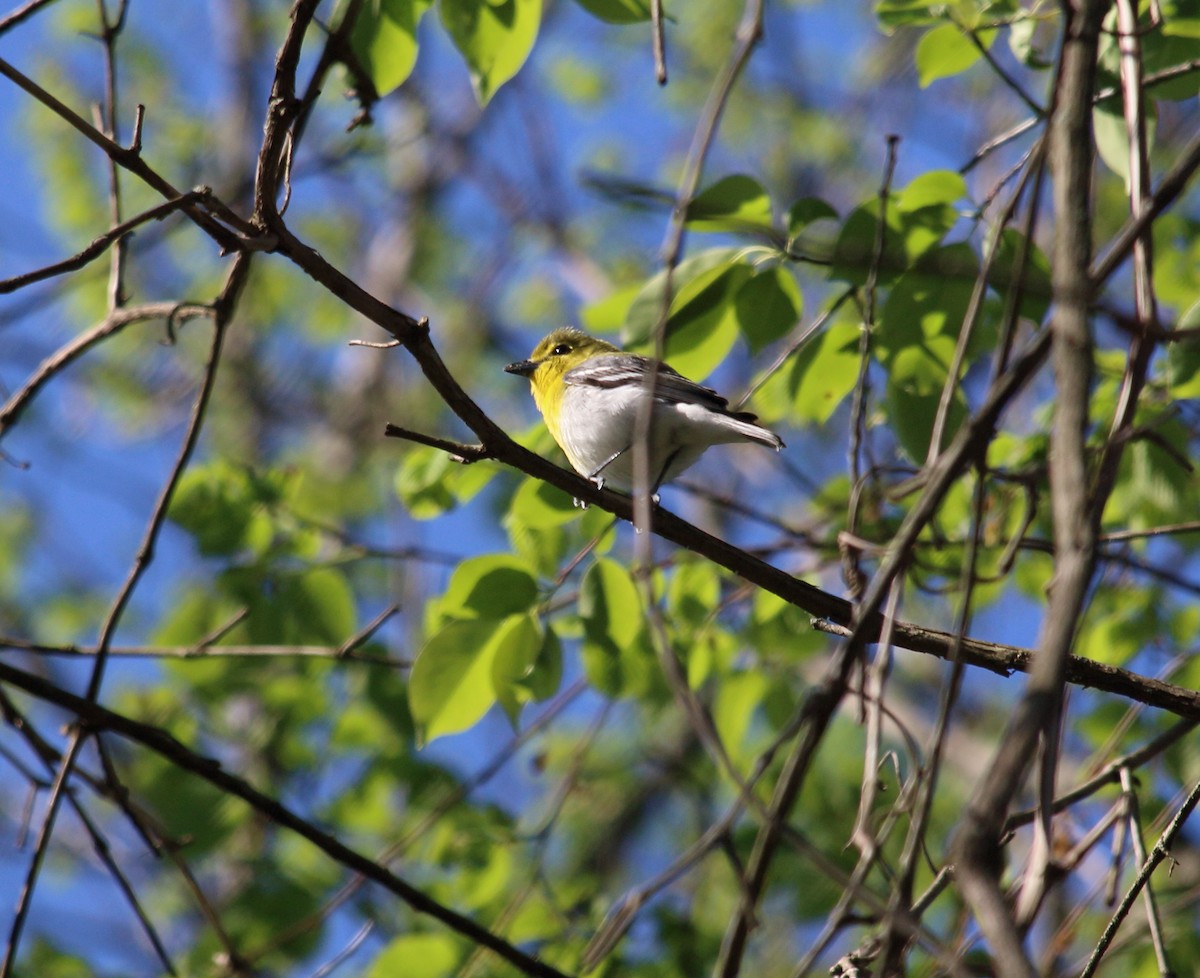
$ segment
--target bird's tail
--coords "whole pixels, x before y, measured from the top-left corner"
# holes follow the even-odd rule
[[[731,412],[726,415],[732,429],[748,440],[754,441],[778,451],[785,447],[785,443],[778,435],[757,423],[757,416],[748,412]]]

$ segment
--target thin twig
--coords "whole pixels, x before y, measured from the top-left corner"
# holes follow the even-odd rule
[[[1092,978],[1102,959],[1112,942],[1122,922],[1128,914],[1139,893],[1148,884],[1150,877],[1161,862],[1168,858],[1172,843],[1200,800],[1200,780],[1193,787],[1179,810],[1161,834],[1158,841],[1143,862],[1136,877],[1123,896],[1079,977]]]
[[[76,715],[84,727],[93,732],[108,731],[145,747],[178,767],[199,777],[227,795],[240,799],[265,818],[307,840],[335,861],[360,874],[397,896],[418,912],[432,917],[472,942],[486,946],[520,971],[535,978],[566,978],[561,971],[515,947],[472,920],[452,910],[388,870],[380,863],[354,850],[274,798],[260,791],[213,760],[197,754],[158,727],[139,722],[75,695],[42,678],[0,661],[0,680],[21,689],[35,697],[55,704]]]
[[[115,858],[104,835],[73,790],[66,791],[67,800],[86,831],[98,858],[112,877],[136,917],[161,964],[170,975],[177,975],[176,970],[162,940],[127,876]],[[18,711],[14,703],[0,689],[0,712],[8,723],[23,734],[32,751],[41,761],[48,774],[54,776],[58,758],[43,737],[37,734],[29,720]],[[26,772],[29,777],[33,772]]]
[[[1019,99],[1032,111],[1038,120],[1044,119],[1046,111],[1032,96],[1028,94],[1016,78],[1012,76],[994,56],[988,46],[984,44],[978,35],[978,31],[959,27],[966,35],[969,40],[1003,84],[1016,94]]]
[[[131,231],[140,225],[152,221],[160,220],[179,209],[184,209],[211,196],[210,188],[197,188],[177,198],[165,201],[113,227],[108,231],[96,237],[88,246],[69,258],[7,279],[0,280],[0,294],[10,293],[42,280],[82,268],[101,255],[111,246],[125,237]]]
[[[29,0],[26,4],[0,19],[0,36],[36,13],[42,8],[56,1],[54,0]]]
[[[177,320],[213,315],[211,306],[193,305],[182,306],[177,303],[150,303],[116,310],[95,326],[73,339],[41,362],[27,381],[0,408],[0,438],[15,424],[34,397],[48,381],[95,345],[135,323],[160,319]]]
[[[401,855],[444,817],[447,812],[478,788],[487,783],[509,763],[519,750],[544,731],[564,710],[578,699],[587,688],[587,681],[581,678],[557,695],[533,721],[499,750],[473,775],[446,792],[432,804],[423,817],[396,842],[385,849],[375,860],[377,865],[384,868]],[[360,873],[348,882],[319,908],[272,937],[271,941],[248,956],[250,960],[258,960],[274,949],[283,947],[300,935],[308,932],[319,922],[326,919],[370,881],[368,875]]]
[[[897,156],[898,136],[890,133],[886,138],[885,167],[878,194],[879,210],[871,261],[864,287],[864,304],[863,321],[860,327],[858,352],[859,362],[851,409],[850,436],[848,459],[851,485],[853,489],[847,520],[847,533],[856,534],[858,525],[860,493],[863,489],[862,460],[866,435],[866,419],[870,394],[870,359],[872,334],[876,327],[875,318],[878,280],[887,245],[888,206]],[[842,550],[843,578],[852,601],[861,596],[866,584],[854,549],[846,548]]]
[[[110,20],[106,0],[96,0],[101,28],[100,39],[104,49],[105,97],[99,112],[101,123],[99,127],[112,141],[120,141],[117,126],[118,103],[116,42],[124,27],[129,0],[118,0],[117,16]],[[110,313],[123,306],[127,299],[124,282],[126,258],[125,237],[119,236],[113,241],[108,288],[108,306]],[[122,203],[120,177],[121,170],[114,158],[108,157],[108,167],[110,221],[113,228],[122,224]],[[135,145],[140,144],[140,140],[135,140]]]
[[[184,195],[146,163],[139,153],[111,139],[3,58],[0,58],[0,73],[44,105],[125,169],[133,173],[167,200],[174,200]],[[185,208],[190,218],[228,252],[234,252],[251,246],[268,248],[272,242],[261,241],[256,243],[230,230],[215,219],[214,214],[243,233],[250,229],[237,215],[216,198],[205,198],[205,209],[196,204]]]
[[[1125,798],[1127,815],[1129,822],[1129,835],[1134,857],[1140,865],[1146,865],[1147,857],[1143,841],[1140,808],[1131,772],[1127,767],[1120,770],[1120,780],[1123,794]],[[1154,949],[1160,975],[1168,978],[1174,974],[1167,959],[1161,921],[1150,880],[1147,879],[1142,889],[1142,895],[1151,942]]]
[[[453,460],[462,464],[470,464],[493,457],[482,443],[471,445],[453,441],[411,430],[394,424],[388,423],[385,427],[384,433],[386,437],[400,438],[446,452]]]
[[[229,316],[247,276],[251,254],[243,251],[234,261],[221,294],[213,305],[215,313],[212,345],[190,423],[173,466],[148,522],[139,552],[103,623],[85,699],[89,704],[97,702],[113,635],[136,586],[153,558],[155,544],[165,519],[170,500],[196,445],[214,384],[223,339]],[[47,804],[37,841],[10,930],[3,963],[0,967],[0,978],[10,978],[17,956],[21,935],[39,873],[49,845],[62,797],[80,750],[89,732],[82,726],[77,726],[62,757]]]
[[[668,80],[665,52],[665,34],[663,20],[662,0],[651,0],[650,6],[651,18],[652,42],[656,81],[661,86],[666,85]]]

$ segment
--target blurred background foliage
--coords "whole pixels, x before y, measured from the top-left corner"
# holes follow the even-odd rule
[[[743,895],[739,880],[760,816],[729,812],[744,778],[765,805],[798,711],[836,639],[811,628],[808,614],[681,549],[656,541],[644,583],[632,571],[640,541],[624,522],[491,461],[459,466],[442,450],[381,437],[385,422],[446,439],[472,439],[403,351],[347,345],[387,337],[288,261],[261,254],[237,303],[196,454],[175,489],[151,566],[119,620],[101,703],[164,730],[449,906],[568,974],[691,975],[709,971]],[[673,278],[664,352],[677,369],[747,402],[789,445],[783,455],[718,449],[662,496],[665,507],[789,571],[840,593],[839,532],[865,540],[868,568],[918,497],[891,491],[925,464],[945,388],[943,445],[982,401],[997,352],[1044,329],[1050,305],[1048,192],[1032,180],[1062,27],[1060,7],[1042,2],[766,3],[762,39],[730,91]],[[652,350],[664,292],[661,251],[684,162],[744,11],[726,0],[666,4],[668,85],[657,86],[643,0],[348,0],[320,5],[301,56],[300,87],[331,56],[296,140],[285,220],[296,235],[379,299],[430,322],[432,340],[458,381],[517,441],[561,462],[520,381],[501,372],[552,327],[572,322]],[[438,976],[512,974],[512,967],[396,900],[249,806],[141,747],[112,738],[83,750],[74,789],[151,922],[143,926],[73,808],[59,818],[19,947],[16,973],[41,978],[126,974]],[[93,650],[184,434],[211,341],[206,319],[170,322],[160,315],[113,332],[0,421],[0,644],[5,660],[75,692],[86,687]],[[289,24],[286,5],[255,0],[130,3],[109,47],[97,40],[119,4],[57,0],[4,27],[0,55],[87,119],[109,111],[105,68],[114,66],[116,138],[129,142],[136,103],[145,105],[141,156],[177,187],[203,186],[247,216],[276,56]],[[888,682],[878,769],[867,771],[860,698],[849,696],[821,745],[763,897],[743,973],[788,976],[814,945],[817,974],[867,939],[896,879],[918,777],[926,773],[946,664],[900,652]],[[1111,532],[1075,652],[1194,690],[1200,685],[1195,457],[1200,360],[1193,341],[1156,354],[1102,528]],[[921,536],[905,578],[902,617],[948,630],[968,599],[973,636],[1033,647],[1051,572],[1046,440],[1055,388],[1045,369],[1012,405],[981,466],[959,480]],[[0,272],[11,277],[75,253],[113,224],[106,158],[34,98],[1,85]],[[0,301],[0,399],[20,398],[42,363],[110,315],[110,254],[66,275],[15,288]],[[4,905],[16,906],[68,716],[3,685],[0,817]],[[921,895],[946,863],[946,843],[1019,690],[1019,680],[969,670],[949,731],[912,889]],[[1179,0],[1141,35],[1155,175],[1166,171],[1195,131],[1200,9]],[[195,224],[176,214],[126,238],[123,304],[206,302],[219,292],[229,261]],[[1078,688],[1070,697],[1059,784],[1071,788],[1179,722],[1170,714]],[[1045,974],[1076,974],[1111,913],[1102,896],[1112,857],[1100,847],[1068,872],[1039,915],[1029,944]],[[1200,284],[1200,214],[1193,194],[1155,221],[1154,284],[1163,325],[1194,328]],[[1107,242],[1130,214],[1115,40],[1102,37],[1097,86],[1118,92],[1096,106],[1095,237]],[[1129,272],[1118,271],[1097,303],[1093,442],[1099,452],[1114,417],[1134,313]],[[1200,970],[1196,833],[1188,829],[1155,882],[1174,973]],[[984,948],[956,893],[934,889],[908,973],[942,974],[949,958],[985,974]],[[1136,769],[1146,839],[1154,840],[1200,772],[1196,738],[1184,736]],[[1127,921],[1102,973],[1157,974],[1143,917]],[[850,840],[861,798],[879,851],[850,915],[840,903],[859,858]],[[1055,844],[1076,843],[1119,798],[1114,785],[1071,807]],[[663,671],[674,655],[721,748],[715,753]],[[962,589],[978,479],[984,498],[975,581]],[[142,181],[120,177],[125,218],[161,202]],[[859,483],[849,477],[856,391],[864,392]],[[632,911],[624,939],[589,944],[620,905]],[[964,316],[978,302],[978,319],[949,385]],[[1007,854],[1016,875],[1031,843],[1024,829]],[[129,790],[119,805],[83,779]],[[861,325],[874,312],[864,369]],[[887,178],[888,135],[901,137]]]

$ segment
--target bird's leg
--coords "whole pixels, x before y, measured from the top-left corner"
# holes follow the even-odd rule
[[[651,496],[651,500],[656,504],[660,502],[659,490],[672,464],[682,449],[677,448],[667,457],[653,486]]]
[[[607,459],[599,466],[591,472],[586,474],[585,478],[594,483],[598,489],[603,489],[605,485],[605,480],[601,474],[606,467],[622,455],[628,448],[615,453]],[[578,507],[584,509],[588,508],[588,502],[575,498],[572,503]]]
[[[628,451],[633,446],[628,446],[613,454],[586,476],[589,480],[594,482],[601,490],[604,486],[604,480],[601,474],[609,465]]]

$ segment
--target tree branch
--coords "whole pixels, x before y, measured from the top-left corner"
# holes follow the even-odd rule
[[[1088,473],[1085,441],[1093,356],[1089,317],[1092,290],[1087,268],[1091,252],[1090,185],[1092,157],[1091,108],[1098,38],[1105,5],[1101,0],[1080,0],[1066,8],[1065,32],[1048,139],[1056,218],[1052,276],[1056,311],[1050,327],[1057,388],[1051,442],[1050,478],[1055,549],[1055,571],[1037,654],[1025,690],[999,742],[999,748],[978,783],[952,846],[962,892],[991,948],[1000,978],[1034,978],[1034,968],[1023,947],[1017,924],[1000,888],[999,836],[1009,804],[1023,782],[1039,739],[1048,766],[1057,762],[1056,735],[1070,650],[1096,562],[1098,523],[1087,500]],[[1025,885],[1040,885],[1035,872],[1027,872]],[[1053,780],[1052,766],[1044,777]]]
[[[567,978],[560,970],[526,954],[485,928],[441,904],[374,861],[345,845],[277,800],[259,791],[244,780],[224,770],[218,762],[197,754],[160,728],[134,720],[60,688],[51,682],[0,661],[0,680],[75,714],[89,733],[109,731],[143,746],[229,795],[238,798],[274,823],[304,838],[337,862],[373,881],[402,899],[417,912],[430,916],[472,941],[491,950],[525,974],[537,978]]]

